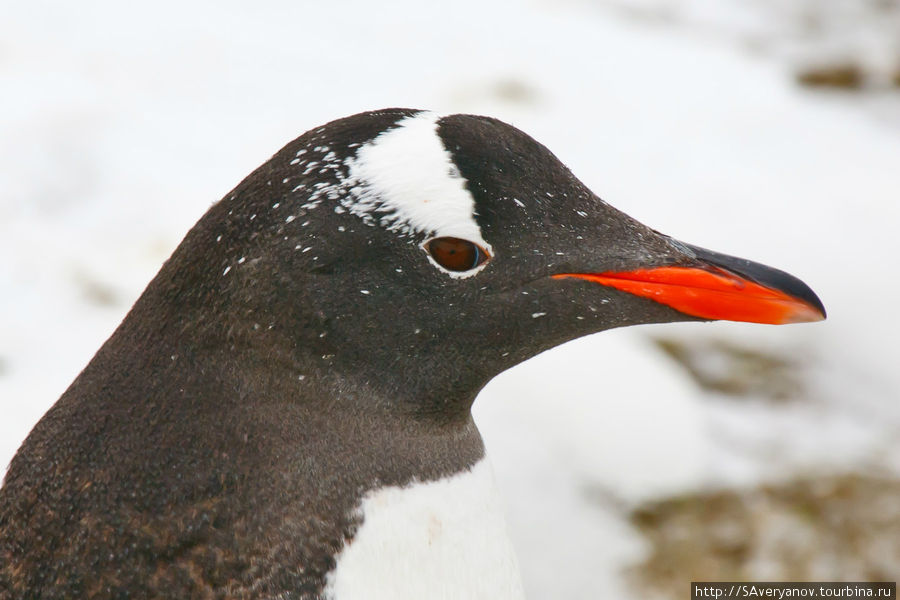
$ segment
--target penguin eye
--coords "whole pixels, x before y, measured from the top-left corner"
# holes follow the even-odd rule
[[[441,237],[430,240],[425,244],[425,248],[433,259],[441,266],[450,271],[457,272],[462,272],[470,270],[486,262],[490,257],[489,253],[478,245],[467,240],[453,237]]]

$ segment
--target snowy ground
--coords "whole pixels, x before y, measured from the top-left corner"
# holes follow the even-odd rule
[[[387,105],[490,114],[515,124],[548,146],[602,197],[647,224],[689,242],[777,266],[800,276],[819,293],[830,313],[826,323],[778,328],[725,323],[659,326],[609,332],[568,344],[501,375],[483,391],[475,410],[508,504],[509,523],[531,598],[635,597],[620,572],[645,558],[649,543],[626,519],[630,508],[645,500],[715,488],[850,471],[896,475],[900,470],[900,382],[897,309],[900,208],[900,91],[877,85],[861,94],[807,90],[794,84],[794,49],[783,15],[761,0],[750,16],[743,2],[718,3],[714,14],[697,2],[494,2],[459,0],[450,8],[419,2],[258,3],[252,12],[235,3],[161,1],[148,6],[93,0],[75,4],[32,2],[7,6],[0,27],[0,224],[0,388],[0,463],[6,464],[30,428],[88,361],[190,226],[242,177],[297,134],[333,118]],[[673,339],[690,350],[721,340],[797,363],[796,398],[776,402],[761,392],[735,397],[699,388],[685,369],[658,349],[657,337]],[[864,55],[876,76],[894,51],[878,26],[872,30]],[[699,360],[714,371],[727,358],[713,352]]]

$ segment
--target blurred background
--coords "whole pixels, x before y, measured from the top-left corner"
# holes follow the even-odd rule
[[[686,598],[690,579],[896,580],[900,567],[900,267],[900,0],[458,0],[452,3],[335,1],[183,2],[128,3],[87,0],[77,3],[31,1],[7,5],[0,26],[0,301],[0,462],[5,466],[28,431],[86,364],[192,224],[219,198],[290,139],[329,120],[369,109],[398,106],[493,115],[517,126],[548,146],[601,197],[645,223],[688,242],[780,267],[802,278],[819,293],[830,313],[827,322],[778,328],[727,323],[650,326],[606,332],[550,351],[499,376],[479,396],[475,414],[494,464],[530,598]]]

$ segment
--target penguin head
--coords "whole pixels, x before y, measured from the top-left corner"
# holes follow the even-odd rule
[[[804,283],[780,271],[685,244],[649,228],[607,204],[577,179],[549,150],[518,129],[492,118],[469,115],[440,116],[426,111],[391,109],[355,115],[310,131],[287,145],[208,212],[170,259],[167,294],[174,315],[184,315],[186,306],[218,307],[219,318],[204,323],[204,338],[236,351],[253,350],[301,372],[329,373],[377,389],[382,397],[401,396],[388,386],[404,383],[403,410],[424,413],[467,412],[475,395],[494,375],[540,352],[574,338],[626,325],[689,320],[728,319],[776,323],[824,319],[822,303]],[[186,280],[178,272],[202,273]],[[181,317],[183,332],[191,319]]]

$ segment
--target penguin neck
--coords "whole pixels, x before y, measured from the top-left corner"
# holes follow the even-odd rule
[[[178,319],[145,319],[144,309],[158,299],[143,297],[85,371],[87,385],[100,385],[125,418],[131,410],[165,412],[187,436],[203,434],[193,429],[199,413],[267,439],[267,447],[278,448],[278,461],[304,450],[313,438],[316,444],[344,446],[343,452],[376,452],[377,458],[352,457],[382,480],[400,485],[414,477],[437,479],[473,465],[484,456],[484,448],[467,406],[462,410],[437,410],[438,395],[424,391],[423,381],[413,379],[414,389],[401,389],[410,380],[397,377],[376,377],[374,371],[356,354],[323,353],[329,350],[318,336],[292,337],[285,328],[256,327],[252,320],[204,321],[181,311]],[[100,380],[97,371],[106,372],[113,363],[118,371],[114,381]],[[434,410],[422,410],[422,399],[436,403]],[[126,409],[123,402],[147,405]],[[142,381],[134,381],[133,373],[143,373]],[[382,462],[390,467],[384,472]]]
[[[352,338],[329,326],[328,319],[315,311],[294,309],[290,317],[272,323],[257,316],[272,313],[272,305],[258,311],[251,305],[230,303],[225,314],[210,318],[204,307],[161,297],[157,290],[148,288],[111,340],[118,358],[129,352],[141,363],[155,362],[166,372],[170,367],[181,366],[179,377],[186,376],[187,362],[193,363],[195,371],[231,381],[226,386],[239,392],[239,396],[253,402],[278,401],[293,397],[302,403],[323,405],[333,412],[343,411],[348,415],[417,421],[440,426],[456,426],[471,419],[470,409],[477,394],[492,375],[476,371],[477,360],[451,366],[428,357],[443,356],[419,340],[383,340],[374,347],[355,344]],[[160,356],[147,356],[149,349]]]

